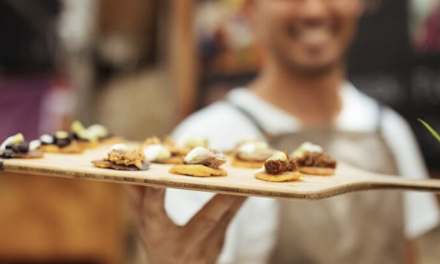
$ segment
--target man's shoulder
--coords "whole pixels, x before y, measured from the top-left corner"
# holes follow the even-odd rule
[[[187,118],[176,127],[172,134],[175,138],[179,138],[191,135],[207,138],[210,142],[210,146],[214,148],[227,149],[232,148],[240,140],[246,137],[253,137],[257,136],[258,132],[250,121],[227,102],[221,101],[204,108],[194,113]]]

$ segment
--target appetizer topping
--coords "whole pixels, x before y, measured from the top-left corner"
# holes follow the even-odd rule
[[[50,135],[46,134],[45,134],[40,137],[41,144],[42,143],[44,145],[54,144],[54,137]]]
[[[71,142],[71,140],[68,133],[64,131],[58,131],[55,133],[54,140],[54,144],[58,146],[59,147],[64,147],[68,146]]]
[[[54,136],[48,135],[49,134],[44,134],[41,136],[39,142],[40,140],[41,145],[51,145],[53,144],[58,146],[59,147],[64,147],[68,146],[71,142],[71,139],[68,133],[64,131],[57,131]]]
[[[273,156],[266,160],[266,161],[261,169],[256,171],[255,173],[266,173],[271,175],[275,175],[280,174],[284,172],[291,171],[296,171],[298,168],[297,164],[295,159],[290,159],[286,153],[285,152],[277,151]]]
[[[28,143],[27,143],[23,141],[23,142],[12,143],[7,145],[5,150],[12,150],[13,153],[27,153],[29,151],[29,147]]]
[[[6,150],[8,145],[11,145],[17,143],[24,142],[24,138],[22,134],[20,133],[18,134],[17,134],[8,138],[1,144],[0,149],[1,151]]]
[[[119,144],[112,146],[111,150],[103,160],[111,162],[115,164],[128,166],[133,165],[140,169],[142,168],[145,161],[145,157],[143,153],[136,149],[134,149],[130,150],[128,147],[123,144]]]
[[[265,142],[258,141],[256,142],[250,142],[243,144],[239,147],[238,151],[244,153],[254,153],[258,151],[269,149],[269,145]]]
[[[34,140],[30,142],[29,145],[29,150],[33,151],[38,149],[42,144],[43,143],[39,140]]]
[[[288,160],[288,157],[286,153],[281,151],[278,151],[272,156],[267,160],[275,160],[284,161],[284,162]]]
[[[76,120],[72,123],[71,128],[73,134],[73,138],[80,141],[97,141],[99,137],[98,136],[98,135],[94,133],[97,131],[91,131],[83,126],[82,123]],[[100,128],[98,127],[97,129],[99,130]]]
[[[103,139],[109,137],[110,133],[108,131],[104,126],[97,124],[95,124],[87,128],[84,127],[81,122],[80,122],[76,120],[72,123],[71,128],[73,135],[74,138],[81,141],[98,141],[99,139]]]
[[[101,139],[109,137],[110,134],[108,130],[104,126],[97,124],[95,124],[87,128],[87,133],[93,137]]]
[[[75,137],[86,139],[88,139],[87,131],[86,130],[82,124],[82,123],[76,120],[71,125],[71,129]]]
[[[69,138],[69,134],[65,131],[58,131],[55,133],[55,137],[58,139],[64,139]]]
[[[223,164],[226,162],[226,158],[223,153],[217,150],[209,149],[201,147],[197,147],[195,148],[189,152],[184,159],[184,164],[197,164],[206,166],[212,168],[217,169]]]
[[[130,147],[129,149],[125,144],[116,144],[112,146],[111,149],[111,150],[124,151],[128,152],[130,151]]]
[[[171,157],[172,156],[171,153],[168,148],[165,147],[159,144],[151,144],[153,145],[149,145],[143,149],[143,152],[145,156],[148,161],[154,161],[158,160],[167,159]]]
[[[259,141],[255,141],[253,142],[245,143],[240,145],[235,155],[236,158],[240,160],[248,161],[252,161],[263,162],[269,158],[274,154],[275,150],[269,148],[269,145],[265,142]]]
[[[1,144],[0,149],[0,157],[7,158],[40,158],[43,156],[42,152],[38,151],[29,151],[31,150],[28,143],[24,140],[24,138],[22,134],[18,134],[8,138]]]
[[[184,138],[178,142],[178,145],[181,147],[192,149],[198,147],[207,147],[208,143],[208,142],[205,138],[197,136],[190,136],[192,137],[188,137]]]
[[[311,167],[328,168],[332,168],[332,169],[336,168],[337,164],[337,162],[323,153],[317,152],[305,152],[305,154],[301,157],[296,159],[298,166],[303,167]]]
[[[322,153],[323,151],[322,147],[318,145],[313,144],[309,142],[304,142],[301,146],[294,151],[291,155],[295,158],[303,157],[307,152],[313,152]]]

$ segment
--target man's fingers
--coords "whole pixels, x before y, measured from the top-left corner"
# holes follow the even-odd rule
[[[203,260],[207,263],[215,263],[215,262],[222,250],[226,234],[227,228],[230,222],[245,201],[245,199],[234,204],[232,208],[225,214],[218,224],[214,229],[206,238],[203,242],[203,247],[200,247],[195,254],[203,257]]]
[[[218,227],[220,223],[224,222],[226,228],[228,224],[246,199],[246,197],[236,196],[218,194],[208,202],[190,221],[185,227],[185,231],[184,234],[193,245],[198,246]]]
[[[203,243],[204,245],[208,245],[208,247],[214,249],[215,251],[215,248],[220,246],[220,248],[222,247],[227,228],[229,224],[238,211],[241,207],[245,201],[245,199],[241,200],[240,200],[233,204],[230,210],[226,212],[222,219],[219,221],[217,225],[207,237]]]
[[[220,221],[219,223],[219,227],[226,229],[230,222],[246,200],[248,198],[246,197],[239,197],[242,199],[238,199],[226,213]]]
[[[134,210],[139,211],[140,209],[141,202],[144,195],[145,190],[143,186],[129,185],[124,185],[129,201],[131,206]]]
[[[149,187],[145,187],[145,194],[142,200],[142,225],[144,225],[148,228],[153,229],[164,227],[172,223],[167,214],[164,207],[165,201],[164,203],[166,189],[164,188]]]

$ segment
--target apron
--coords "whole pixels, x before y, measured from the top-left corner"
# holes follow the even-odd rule
[[[292,263],[307,264],[382,264],[403,263],[404,234],[403,215],[403,201],[401,193],[394,191],[383,191],[371,190],[351,193],[316,201],[288,201],[280,200],[280,210],[277,244],[273,252],[271,263],[278,264]],[[276,149],[292,151],[305,141],[309,141],[322,146],[326,153],[338,160],[368,171],[392,175],[398,175],[397,169],[393,155],[380,133],[380,116],[376,132],[369,133],[351,132],[346,132],[328,128],[316,129],[274,136],[268,135],[254,117],[246,110],[234,104],[234,107],[249,119],[267,138],[268,142]]]

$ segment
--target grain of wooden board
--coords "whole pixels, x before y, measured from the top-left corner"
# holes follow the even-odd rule
[[[152,164],[147,171],[138,171],[134,172],[97,168],[92,165],[91,160],[102,159],[108,150],[108,146],[93,150],[88,150],[81,154],[47,154],[41,159],[14,159],[0,160],[0,176],[5,172],[13,172],[47,176],[110,182],[116,183],[163,187],[220,193],[249,196],[256,196],[283,199],[307,199],[311,200],[320,199],[355,191],[373,189],[395,189],[419,191],[440,192],[440,180],[409,180],[398,177],[376,174],[363,171],[345,164],[339,164],[335,176],[306,176],[300,181],[280,183],[264,182],[254,178],[252,169],[248,169],[232,167],[228,163],[222,166],[229,174],[225,177],[196,177],[176,175],[167,173],[171,165]]]

